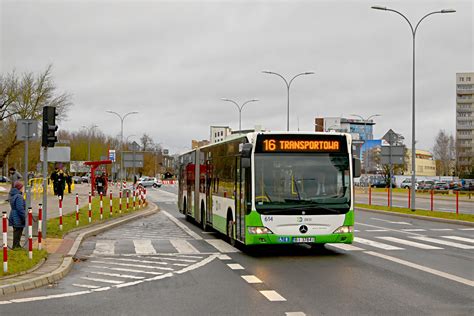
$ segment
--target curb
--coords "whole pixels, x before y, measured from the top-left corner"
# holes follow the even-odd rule
[[[5,285],[0,287],[0,296],[15,293],[40,287],[56,282],[65,277],[72,268],[74,262],[73,258],[83,240],[88,237],[95,235],[130,221],[155,214],[158,210],[158,206],[154,203],[150,203],[151,209],[146,211],[129,215],[116,220],[112,220],[112,222],[96,225],[97,227],[84,228],[84,230],[75,237],[74,243],[68,253],[64,256],[61,264],[53,271],[38,277],[27,280]]]
[[[404,217],[413,218],[431,221],[438,222],[453,224],[463,225],[465,226],[474,227],[474,222],[470,222],[458,220],[439,218],[432,217],[413,214],[400,213],[396,212],[381,210],[369,209],[361,207],[355,207],[355,210],[360,210],[374,213],[394,215]]]

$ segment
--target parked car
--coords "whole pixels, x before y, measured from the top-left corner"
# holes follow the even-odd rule
[[[411,188],[412,182],[411,183],[411,178],[406,178],[408,179],[403,180],[401,184],[400,185],[401,188],[407,189]],[[419,182],[415,183],[415,189],[418,189],[418,186]]]
[[[449,186],[447,182],[437,181],[436,181],[433,186],[433,189],[436,190],[449,190]]]
[[[371,184],[371,187],[378,188],[384,188],[388,187],[388,184],[383,180],[376,180],[375,182]]]
[[[8,178],[9,177],[4,176],[0,176],[0,183],[4,183],[12,181]]]
[[[82,177],[78,176],[73,176],[72,179],[75,184],[81,184],[83,182]]]
[[[418,189],[421,190],[431,190],[433,187],[435,183],[434,181],[430,180],[424,180],[423,182],[422,180],[418,186]]]
[[[138,180],[137,185],[140,186],[145,187],[149,187],[151,186],[155,188],[158,188],[162,186],[162,181],[159,179],[154,178],[156,177],[142,177]]]
[[[90,175],[89,173],[81,177],[83,183],[89,183],[90,181]]]

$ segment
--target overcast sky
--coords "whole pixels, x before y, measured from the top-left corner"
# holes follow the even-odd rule
[[[209,125],[228,125],[238,130],[238,112],[234,105],[219,100],[224,97],[243,102],[256,97],[261,101],[248,104],[242,112],[242,128],[251,128],[258,124],[270,130],[286,130],[286,87],[281,79],[275,76],[262,74],[261,70],[271,70],[288,77],[304,71],[314,71],[315,75],[298,77],[291,86],[290,109],[290,129],[310,130],[314,130],[314,116],[349,116],[352,112],[366,117],[377,113],[374,137],[380,137],[390,128],[404,135],[407,144],[411,144],[412,38],[408,24],[395,13],[370,9],[370,5],[382,5],[401,11],[415,24],[425,13],[446,8],[456,9],[458,13],[429,16],[418,28],[416,44],[416,115],[418,148],[432,150],[435,136],[440,129],[455,134],[455,73],[473,71],[473,1],[467,1],[334,1],[40,1],[0,1],[0,72],[44,71],[48,64],[53,64],[53,75],[59,90],[72,93],[74,105],[67,121],[61,123],[60,128],[78,130],[84,125],[98,124],[107,135],[120,134],[119,118],[104,111],[111,110],[124,114],[129,111],[140,111],[125,120],[123,136],[149,134],[157,142],[174,152],[189,148],[191,139],[209,139]]]

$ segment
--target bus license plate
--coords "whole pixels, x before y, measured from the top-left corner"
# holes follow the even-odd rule
[[[311,243],[315,241],[315,238],[313,237],[294,237],[293,240],[294,243]]]

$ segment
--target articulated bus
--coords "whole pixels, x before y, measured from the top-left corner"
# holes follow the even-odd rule
[[[360,176],[360,162],[352,156],[352,142],[350,134],[336,133],[296,132],[257,132],[247,134],[236,135],[219,143],[208,145],[185,153],[179,157],[179,181],[178,204],[180,212],[201,225],[204,230],[214,229],[226,235],[231,244],[238,242],[246,245],[307,243],[315,245],[329,243],[353,243],[354,209],[353,176]]]

